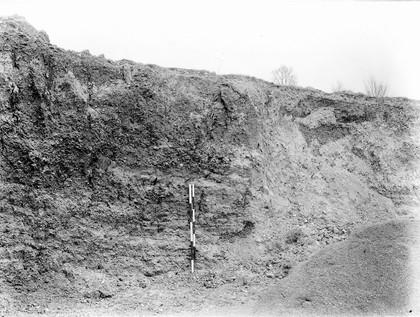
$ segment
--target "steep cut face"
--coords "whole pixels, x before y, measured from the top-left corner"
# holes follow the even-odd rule
[[[330,95],[320,91],[291,87],[280,87],[258,79],[241,76],[217,76],[211,72],[161,68],[157,66],[137,64],[126,60],[116,62],[84,52],[65,51],[49,43],[47,35],[38,32],[25,22],[6,18],[0,21],[0,129],[1,133],[0,156],[1,259],[4,282],[22,293],[58,287],[83,295],[97,289],[97,281],[106,280],[112,290],[119,291],[119,278],[130,275],[136,285],[147,285],[147,278],[166,273],[187,271],[189,262],[188,203],[188,183],[195,183],[197,216],[198,272],[249,272],[256,276],[269,274],[281,278],[297,263],[327,245],[346,238],[353,227],[361,223],[375,222],[410,213],[418,207],[419,103],[401,98],[376,99],[354,94]]]

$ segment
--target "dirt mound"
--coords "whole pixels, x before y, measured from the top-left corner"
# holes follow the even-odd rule
[[[255,310],[257,314],[278,315],[283,313],[334,314],[398,314],[409,313],[412,308],[410,304],[413,276],[410,270],[410,250],[420,242],[416,236],[420,222],[406,221],[400,220],[366,227],[352,234],[348,239],[323,250],[311,257],[311,259],[298,267],[287,277],[265,295],[258,303]]]

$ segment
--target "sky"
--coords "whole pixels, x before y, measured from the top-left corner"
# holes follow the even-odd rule
[[[265,0],[120,0],[76,0],[72,1],[48,0],[0,0],[0,15],[20,14],[38,30],[46,30],[52,43],[62,48],[80,51],[87,49],[94,55],[104,54],[108,58],[116,60],[127,59],[146,64],[213,71],[219,74],[242,74],[272,81],[272,70],[284,65],[292,67],[297,77],[299,86],[316,88],[329,92],[337,81],[341,81],[345,89],[363,93],[366,81],[372,76],[378,81],[386,83],[390,96],[401,96],[420,100],[420,1],[293,1]]]

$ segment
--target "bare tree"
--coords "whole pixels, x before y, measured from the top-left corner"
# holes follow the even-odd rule
[[[334,83],[332,86],[332,92],[334,93],[338,93],[344,91],[344,87],[341,81],[337,81],[335,85]]]
[[[273,71],[273,81],[275,84],[282,85],[291,85],[293,86],[297,84],[297,78],[293,71],[292,67],[288,67],[284,65],[283,65]]]
[[[367,95],[374,97],[385,97],[387,93],[388,88],[386,84],[379,82],[372,76],[371,76],[365,85],[365,91]]]

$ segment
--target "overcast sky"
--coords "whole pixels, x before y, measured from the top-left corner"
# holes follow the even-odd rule
[[[210,70],[220,74],[243,74],[271,80],[273,70],[283,64],[292,66],[298,78],[298,86],[309,86],[329,92],[333,84],[340,80],[346,89],[364,92],[364,84],[371,74],[378,80],[388,83],[390,95],[420,99],[420,2],[411,1],[405,2],[296,1],[292,2],[270,0],[171,0],[120,0],[116,1],[104,0],[63,1],[55,0],[0,0],[0,15],[20,14],[36,28],[46,30],[52,43],[63,48],[78,51],[86,49],[96,55],[103,53],[109,59],[130,59],[138,62],[155,64],[167,67],[175,67]]]

